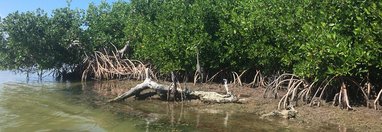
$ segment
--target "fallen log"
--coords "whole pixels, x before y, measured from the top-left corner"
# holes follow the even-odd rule
[[[220,94],[216,92],[195,91],[190,91],[187,89],[183,90],[176,87],[175,84],[170,86],[166,85],[159,84],[154,81],[151,80],[148,76],[148,68],[146,68],[146,79],[141,83],[132,88],[126,92],[118,96],[113,99],[109,100],[109,102],[113,102],[120,101],[133,96],[139,96],[139,94],[143,91],[147,89],[152,89],[163,98],[167,98],[168,97],[170,92],[173,91],[177,91],[171,93],[177,93],[182,95],[184,95],[180,97],[183,97],[186,99],[198,99],[206,103],[238,103],[240,102],[238,98],[230,92],[228,92],[228,88],[226,89],[228,93],[224,94]],[[178,95],[174,95],[175,98]]]

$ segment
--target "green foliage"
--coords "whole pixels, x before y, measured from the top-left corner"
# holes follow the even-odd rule
[[[25,69],[38,67],[37,64],[41,64],[44,65],[48,59],[44,59],[41,57],[45,57],[46,50],[47,40],[45,36],[47,32],[47,28],[48,20],[47,14],[39,9],[34,12],[30,12],[22,13],[17,12],[10,14],[3,20],[2,25],[2,29],[4,33],[8,36],[7,43],[2,45],[2,54],[1,58],[3,66],[8,69]]]
[[[360,2],[354,1],[335,1],[331,2],[312,2],[307,4],[304,10],[305,23],[302,27],[302,32],[301,36],[305,36],[305,43],[301,45],[297,53],[298,53],[301,58],[294,67],[296,73],[304,76],[311,77],[339,76],[357,76],[368,72],[374,68],[381,69],[381,64],[378,58],[381,58],[381,39],[379,39],[382,19],[380,15],[382,12],[380,7],[382,3],[369,1]]]
[[[369,72],[382,68],[382,47],[381,43],[382,21],[382,2],[376,1],[315,1],[311,0],[297,1],[261,0],[226,1],[204,0],[132,0],[128,2],[121,1],[111,4],[103,2],[99,5],[90,4],[86,12],[73,10],[68,7],[55,10],[50,17],[40,10],[24,13],[14,12],[1,21],[2,38],[0,52],[1,65],[11,69],[35,68],[44,69],[59,68],[66,64],[71,65],[79,64],[85,53],[90,54],[95,50],[100,50],[104,48],[113,49],[110,44],[114,44],[119,48],[123,47],[128,40],[134,50],[134,58],[150,62],[164,73],[176,70],[192,72],[196,69],[196,54],[199,53],[201,65],[210,73],[225,69],[236,71],[252,68],[261,70],[267,74],[272,74],[278,72],[293,72],[303,77],[315,79],[322,79],[328,76],[364,76]],[[70,48],[73,40],[80,40],[80,48]]]
[[[16,12],[9,14],[2,23],[3,38],[6,38],[6,43],[2,43],[1,48],[1,54],[2,66],[6,69],[19,70],[23,71],[25,70],[29,71],[47,69],[59,69],[64,67],[64,65],[76,65],[80,63],[81,55],[78,48],[73,47],[73,41],[79,39],[79,35],[81,31],[80,27],[82,23],[81,21],[79,12],[66,8],[54,9],[52,17],[48,17],[47,13],[40,9],[35,11],[22,13]]]
[[[87,48],[91,52],[95,50],[100,50],[107,47],[112,49],[111,43],[118,47],[123,47],[126,42],[126,38],[123,30],[125,27],[125,22],[128,15],[129,9],[129,5],[125,2],[119,1],[111,5],[102,0],[101,5],[97,6],[92,3],[89,6],[86,12],[84,24],[85,28],[86,26],[86,31],[84,32],[86,36],[84,42],[88,42],[86,50]]]
[[[131,6],[132,13],[127,22],[128,26],[125,30],[132,42],[135,42],[136,56],[142,59],[151,61],[164,72],[167,72],[175,70],[191,70],[195,66],[196,60],[196,53],[198,49],[203,59],[206,51],[202,50],[208,43],[208,37],[203,28],[203,16],[201,8],[203,8],[194,1],[194,4],[190,1],[152,1],[150,2],[137,0],[139,1],[132,1]]]
[[[83,56],[83,52],[80,50],[81,46],[79,45],[75,45],[75,41],[79,41],[81,37],[82,32],[83,32],[81,28],[82,24],[82,17],[83,13],[78,10],[72,10],[68,7],[64,8],[61,8],[54,10],[51,18],[50,19],[50,26],[48,27],[49,31],[48,37],[51,38],[48,45],[53,47],[49,50],[53,51],[53,55],[52,62],[55,63],[54,68],[60,68],[65,64],[70,65],[74,65],[79,64],[82,60],[81,56]],[[50,65],[53,63],[49,63]]]
[[[0,61],[3,62],[6,55],[5,53],[6,49],[4,48],[7,43],[6,40],[5,32],[3,30],[3,24],[1,16],[0,19]],[[5,69],[3,65],[0,65],[0,69]]]

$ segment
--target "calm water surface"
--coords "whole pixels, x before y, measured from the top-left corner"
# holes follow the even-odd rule
[[[105,82],[101,85],[96,82],[88,82],[84,84],[72,82],[58,82],[50,77],[45,78],[39,82],[36,76],[32,76],[27,83],[25,75],[18,75],[12,72],[6,71],[0,71],[0,131],[37,131],[41,132],[50,131],[92,131],[96,132],[111,131],[133,132],[138,131],[240,131],[291,131],[287,128],[278,126],[271,122],[262,120],[252,114],[245,113],[241,114],[217,109],[207,109],[193,108],[186,103],[171,103],[153,100],[133,101],[121,103],[115,103],[111,104],[107,103],[105,98],[95,91],[100,91],[105,90],[111,92],[110,87],[115,86],[115,82]]]
[[[32,76],[27,84],[25,75],[16,75],[15,73],[6,71],[0,71],[0,131],[93,131],[97,132],[108,131],[137,131],[141,130],[137,128],[134,119],[122,120],[112,113],[92,107],[84,99],[80,100],[81,96],[81,88],[72,83],[62,83],[56,82],[51,78],[44,78],[44,81],[38,81],[37,77]]]

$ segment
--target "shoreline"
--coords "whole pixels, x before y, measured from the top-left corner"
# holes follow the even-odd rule
[[[362,106],[353,106],[353,110],[347,110],[332,106],[330,102],[326,104],[323,100],[320,107],[315,106],[311,107],[309,105],[300,103],[295,109],[298,111],[296,118],[290,119],[285,119],[277,117],[273,117],[262,119],[273,122],[292,130],[302,131],[309,130],[325,130],[332,131],[338,129],[338,131],[380,131],[380,126],[382,126],[382,113],[380,110],[376,110]],[[259,117],[263,114],[271,112],[277,109],[277,104],[280,99],[263,98],[262,94],[265,89],[263,88],[255,88],[236,86],[234,87],[230,89],[233,93],[241,98],[245,98],[247,101],[241,104],[234,103],[218,104],[209,104],[203,103],[197,100],[189,101],[184,102],[191,108],[198,109],[217,109],[227,111],[234,113],[256,115]],[[130,85],[115,85],[115,87],[110,87],[105,92],[104,90],[96,92],[106,99],[110,99],[124,92],[139,83],[138,81],[128,81],[117,81],[123,84],[127,83]],[[195,86],[191,83],[186,85],[192,90],[215,91],[213,92],[224,93],[224,87],[220,84],[198,84]],[[125,105],[125,102],[136,101],[132,98],[128,98],[129,101],[123,101],[123,103],[113,103],[116,105]],[[159,82],[166,84],[167,82]],[[148,100],[155,99],[154,97]],[[140,100],[141,102],[146,100]]]

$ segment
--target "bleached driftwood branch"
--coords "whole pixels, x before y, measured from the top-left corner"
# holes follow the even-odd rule
[[[227,94],[223,95],[216,92],[195,91],[191,91],[179,89],[175,87],[172,84],[171,86],[159,84],[154,81],[151,80],[148,75],[148,70],[146,67],[146,79],[141,83],[132,88],[128,91],[122,94],[111,100],[109,100],[109,102],[113,102],[120,101],[133,96],[139,96],[139,94],[143,91],[147,89],[152,89],[156,91],[158,95],[165,95],[171,91],[175,88],[176,88],[176,93],[184,94],[186,99],[199,99],[204,102],[213,103],[232,103],[239,102],[239,99],[235,96],[229,92],[227,90]]]

